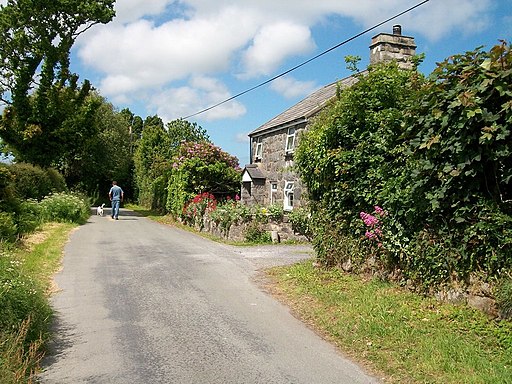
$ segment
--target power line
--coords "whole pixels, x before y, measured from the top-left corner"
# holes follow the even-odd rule
[[[357,34],[324,51],[309,59],[277,75],[267,80],[241,92],[216,104],[183,118],[185,120],[191,117],[193,117],[206,112],[254,90],[263,86],[305,65],[351,41],[379,27],[384,24],[412,11],[428,2],[430,0],[425,0],[389,18]]]

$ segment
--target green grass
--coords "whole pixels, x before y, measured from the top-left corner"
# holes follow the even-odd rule
[[[21,243],[14,246],[4,247],[0,255],[1,259],[1,264],[5,269],[0,272],[0,281],[2,285],[0,293],[0,384],[23,383],[32,383],[44,351],[44,346],[50,336],[48,327],[51,319],[51,309],[49,305],[49,296],[52,290],[53,275],[59,269],[64,245],[68,238],[69,232],[77,225],[66,223],[45,224],[40,231],[29,236]]]
[[[17,257],[22,261],[21,272],[31,277],[43,285],[47,293],[52,289],[53,276],[60,267],[61,263],[64,244],[67,242],[70,232],[78,225],[70,223],[53,223],[43,225],[42,231],[32,237],[36,241],[24,248],[18,250]],[[42,237],[39,241],[36,239]]]
[[[355,360],[367,367],[378,377],[384,377],[386,383],[468,383],[512,383],[512,323],[491,320],[479,311],[464,307],[440,303],[431,298],[424,298],[387,283],[344,274],[338,270],[325,271],[314,268],[310,261],[291,266],[275,268],[268,271],[275,283],[274,288],[276,295],[292,307],[299,316]]]

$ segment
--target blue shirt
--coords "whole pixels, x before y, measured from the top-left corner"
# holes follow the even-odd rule
[[[122,194],[123,194],[123,190],[119,186],[115,185],[110,189],[109,195],[111,196],[111,200],[114,201],[121,200]]]

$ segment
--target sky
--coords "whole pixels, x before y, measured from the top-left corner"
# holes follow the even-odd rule
[[[82,79],[89,79],[102,95],[120,110],[126,107],[143,118],[157,114],[166,122],[191,115],[255,86],[295,66],[377,24],[423,1],[420,0],[190,0],[116,0],[116,18],[109,24],[95,26],[80,36],[73,47],[71,59],[72,70]],[[401,24],[403,36],[414,36],[418,52],[427,55],[419,70],[428,75],[437,63],[451,55],[471,50],[479,46],[492,47],[501,39],[512,40],[512,0],[430,0],[414,10],[361,36],[290,73],[207,112],[187,119],[206,129],[212,141],[226,151],[238,157],[242,167],[249,162],[249,143],[247,134],[324,85],[349,76],[344,59],[348,54],[361,56],[360,70],[368,64],[370,38],[382,32],[391,33],[393,24]]]

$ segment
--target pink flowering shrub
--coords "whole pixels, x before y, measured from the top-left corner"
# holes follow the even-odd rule
[[[360,217],[367,228],[365,235],[370,241],[376,242],[377,246],[382,247],[383,235],[381,227],[381,221],[378,219],[386,216],[386,212],[379,206],[374,206],[374,214],[370,214],[365,212],[364,211],[360,212]]]
[[[182,216],[185,204],[189,202],[191,196],[201,195],[206,190],[217,199],[222,199],[228,195],[233,196],[240,192],[241,178],[241,173],[238,163],[238,159],[210,143],[183,142],[178,149],[176,155],[172,161],[172,168],[167,189],[168,193],[166,208],[172,215]]]
[[[185,142],[180,145],[177,155],[173,158],[174,161],[172,165],[174,169],[180,168],[188,159],[197,158],[201,159],[205,163],[214,163],[221,162],[237,170],[240,170],[237,158],[224,151],[219,147],[207,142],[196,143],[192,142]]]

